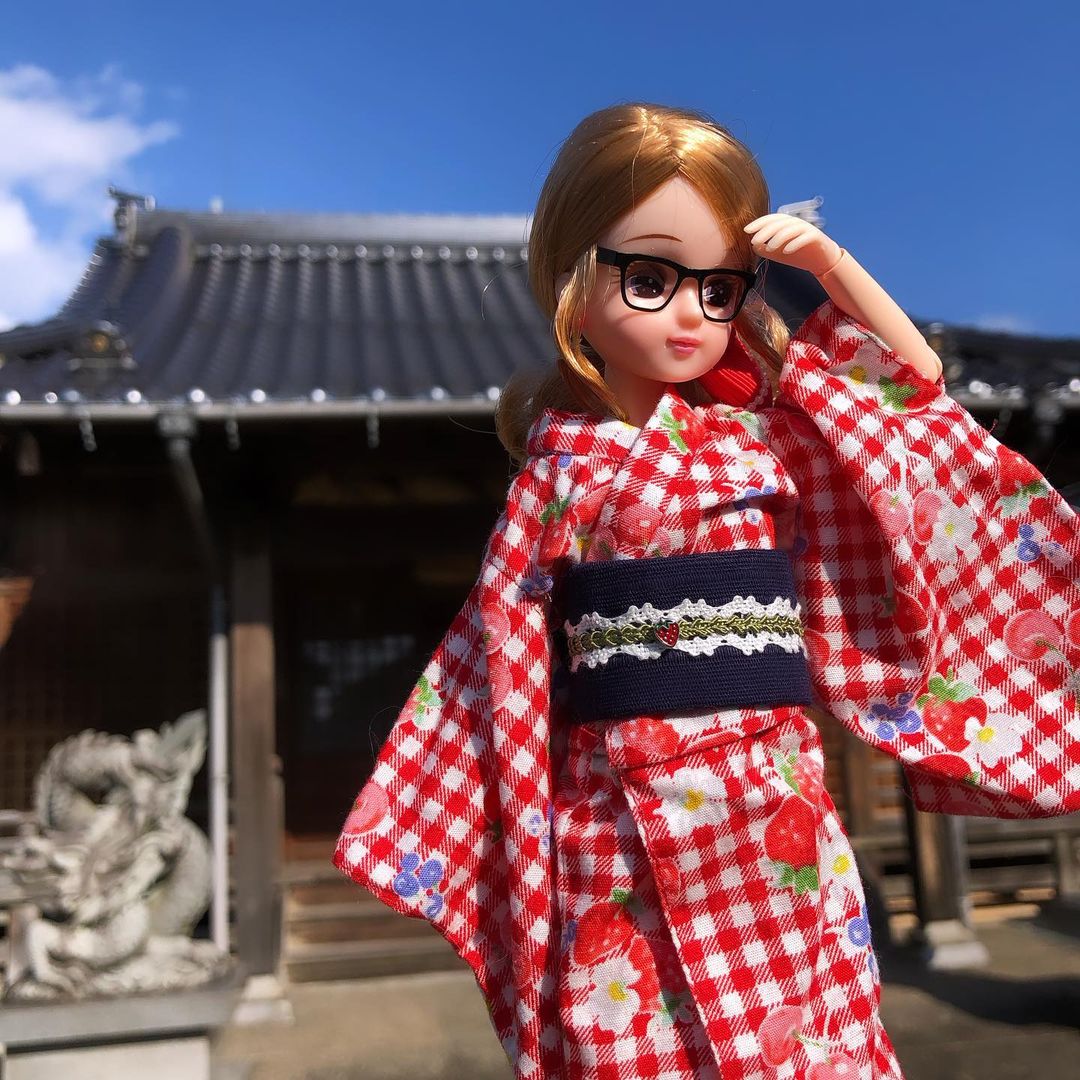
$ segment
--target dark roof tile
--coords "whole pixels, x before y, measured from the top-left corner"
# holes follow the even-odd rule
[[[215,406],[264,410],[282,402],[361,402],[374,400],[490,407],[491,387],[501,387],[515,369],[551,360],[550,330],[528,291],[524,216],[221,214],[126,209],[118,236],[99,241],[78,287],[56,318],[0,334],[0,411],[6,398],[26,406],[77,399],[83,406],[196,402],[204,412]],[[957,329],[949,331],[955,380],[1001,386],[1028,382],[1034,370],[1074,380],[1080,372],[1080,342],[1050,342]],[[765,294],[791,326],[797,324],[823,297],[811,277],[772,263]]]

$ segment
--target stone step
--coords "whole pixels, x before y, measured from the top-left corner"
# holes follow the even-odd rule
[[[412,938],[436,933],[425,919],[407,917],[396,912],[371,897],[370,902],[311,905],[287,904],[285,908],[285,944],[287,953],[294,944],[316,942],[375,940],[389,941],[404,938]]]
[[[364,889],[344,877],[339,877],[339,880],[307,885],[285,886],[284,896],[298,903],[310,906],[332,903],[344,903],[354,900],[361,902],[374,901],[373,897]]]
[[[287,863],[302,860],[320,861],[329,863],[337,841],[337,835],[324,834],[312,836],[285,836],[283,843],[283,861]]]
[[[281,874],[283,890],[283,963],[289,978],[297,982],[374,977],[451,969],[461,966],[451,948],[426,920],[401,916],[341,874],[326,858],[294,858],[284,864]]]
[[[283,863],[280,873],[280,880],[283,886],[290,887],[348,880],[330,861],[329,856],[325,859],[295,859]]]
[[[460,970],[465,966],[445,940],[429,927],[430,934],[423,937],[396,940],[298,943],[287,951],[284,959],[285,971],[292,982],[359,979],[447,970]]]

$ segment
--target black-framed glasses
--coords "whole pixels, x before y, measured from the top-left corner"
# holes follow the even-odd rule
[[[697,279],[699,300],[705,318],[715,322],[729,322],[737,316],[750,290],[756,282],[756,275],[748,271],[721,267],[706,269],[688,268],[672,260],[653,255],[621,252],[599,246],[596,251],[596,262],[619,268],[623,301],[632,309],[646,311],[659,311],[668,304],[686,278]]]

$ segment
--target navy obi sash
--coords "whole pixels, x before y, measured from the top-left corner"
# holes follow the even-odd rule
[[[810,703],[810,681],[790,560],[785,552],[773,550],[738,550],[580,564],[568,569],[562,584],[561,605],[567,649],[571,714],[576,722],[733,707],[763,708]]]

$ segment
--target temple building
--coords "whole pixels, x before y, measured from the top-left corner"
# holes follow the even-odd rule
[[[35,774],[54,744],[86,728],[126,734],[208,708],[212,757],[193,788],[191,814],[206,825],[226,868],[213,917],[249,973],[284,971],[292,978],[347,977],[442,966],[447,948],[425,923],[414,924],[367,902],[328,865],[332,841],[398,710],[469,588],[514,468],[494,437],[493,413],[502,386],[517,369],[551,362],[550,329],[528,292],[526,217],[207,213],[158,210],[149,199],[118,194],[115,232],[99,240],[77,289],[54,318],[0,333],[0,809],[29,810]],[[1002,440],[1027,455],[1063,490],[1080,480],[1080,342],[1022,337],[933,324],[920,326],[943,359],[950,391]],[[950,842],[907,814],[894,765],[826,722],[829,787],[887,907],[941,919],[956,904],[962,866],[919,879],[919,859],[938,869]],[[994,898],[1026,890],[1077,890],[1073,824],[970,825],[968,886]],[[794,328],[823,298],[812,277],[774,264],[767,271],[766,298]]]

